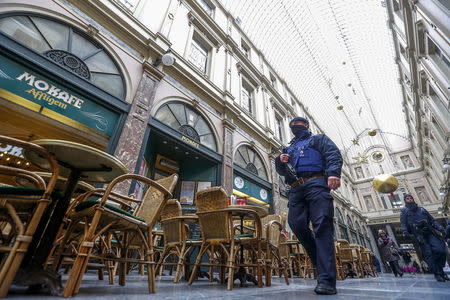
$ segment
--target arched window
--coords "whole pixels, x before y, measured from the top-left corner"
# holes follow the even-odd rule
[[[212,130],[204,118],[195,110],[184,103],[180,102],[172,102],[162,105],[155,114],[156,119],[178,131],[187,137],[209,148],[214,151],[217,151],[217,147],[213,132]]]
[[[347,229],[343,216],[340,210],[336,207],[335,210],[335,214],[337,215],[339,230],[341,239],[349,240]]]
[[[267,173],[261,158],[253,148],[247,145],[241,145],[236,151],[234,157],[234,162],[239,166],[267,181]]]
[[[4,17],[0,17],[0,31],[44,56],[50,60],[86,80],[110,94],[118,98],[123,99],[125,95],[125,86],[122,74],[116,64],[107,52],[102,47],[78,30],[65,24],[42,17],[30,15],[9,15]]]

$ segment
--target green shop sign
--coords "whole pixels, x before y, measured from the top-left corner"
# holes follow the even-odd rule
[[[71,126],[85,131],[99,133],[107,136],[111,136],[119,117],[119,114],[84,97],[60,84],[54,82],[37,72],[32,71],[21,65],[9,59],[4,56],[0,55],[0,97],[4,99],[15,103],[46,116]]]
[[[238,175],[234,174],[233,179],[233,193],[238,196],[245,197],[249,200],[259,204],[266,205],[270,204],[271,196],[271,191],[266,189],[266,188],[261,186],[246,179]]]

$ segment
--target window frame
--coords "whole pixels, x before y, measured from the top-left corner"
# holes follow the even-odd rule
[[[248,113],[253,116],[255,115],[254,105],[255,97],[255,91],[256,89],[250,82],[246,77],[241,74],[241,80],[239,98],[239,106],[243,109]],[[243,104],[243,93],[244,89],[248,93],[249,99],[248,104],[249,108],[245,107]]]
[[[102,52],[110,59],[119,73],[113,75],[119,75],[123,87],[120,96],[113,95],[105,88],[95,84],[93,80],[85,78],[77,74],[63,65],[59,64],[44,54],[46,51],[41,52],[33,48],[12,36],[0,30],[0,34],[5,36],[9,39],[22,46],[29,51],[38,55],[47,61],[51,62],[54,65],[72,74],[77,78],[100,90],[115,99],[117,99],[121,102],[126,102],[127,92],[128,92],[126,80],[123,70],[115,58],[108,49],[81,29],[73,25],[62,20],[38,13],[20,12],[15,12],[9,13],[0,14],[0,19],[3,19],[17,17],[27,17],[35,27],[36,26],[34,22],[31,18],[38,18],[47,20],[67,27],[68,31],[69,46],[71,44],[75,33],[93,45],[98,48],[98,52],[92,55],[83,57],[84,58],[79,57],[74,53],[67,50],[62,50],[76,57],[84,62],[84,59],[89,59],[95,55]],[[38,31],[45,40],[52,50],[60,50],[52,47],[46,39],[43,33],[37,28]],[[107,72],[93,71],[89,70],[91,73],[108,74]]]
[[[187,56],[189,63],[205,76],[209,76],[210,70],[211,60],[212,46],[208,43],[206,39],[201,36],[197,30],[194,30],[193,34],[190,40],[188,54]],[[191,57],[192,53],[192,49],[195,44],[195,48],[197,48],[199,52],[202,50],[207,53],[206,54],[206,62],[203,70],[195,63]]]

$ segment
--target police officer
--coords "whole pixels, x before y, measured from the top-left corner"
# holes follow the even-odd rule
[[[342,165],[342,157],[336,145],[325,134],[312,135],[309,129],[309,121],[301,117],[296,117],[289,124],[292,132],[295,136],[288,147],[284,149],[282,154],[276,158],[275,163],[277,172],[285,177],[286,183],[290,185],[288,223],[295,234],[306,250],[318,272],[318,283],[315,289],[315,293],[328,295],[336,294],[336,269],[334,251],[334,241],[333,237],[334,229],[333,217],[334,213],[333,199],[330,193],[330,189],[336,190],[340,185],[340,177]],[[313,224],[314,235],[309,228],[309,222]]]
[[[404,196],[405,206],[401,211],[400,218],[403,234],[406,236],[412,235],[414,239],[418,244],[421,250],[423,258],[430,268],[437,281],[442,282],[449,280],[448,276],[444,273],[443,269],[446,259],[446,255],[445,246],[435,230],[443,233],[444,231],[443,227],[436,221],[426,209],[417,205],[411,195],[405,194]]]

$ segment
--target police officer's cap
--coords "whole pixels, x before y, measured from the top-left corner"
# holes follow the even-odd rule
[[[290,121],[289,126],[291,127],[293,122],[298,121],[299,121],[309,124],[309,123],[308,119],[307,119],[303,117],[296,117],[294,118]]]

